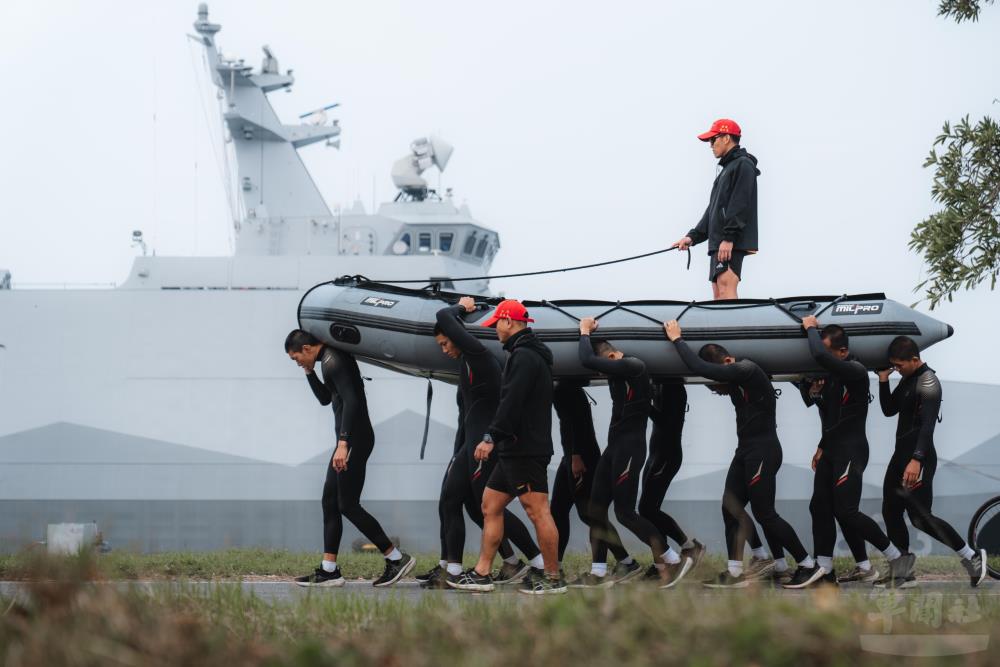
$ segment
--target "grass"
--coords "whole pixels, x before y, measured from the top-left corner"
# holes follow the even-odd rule
[[[94,557],[92,566],[96,577],[113,580],[188,579],[201,580],[237,580],[249,578],[286,578],[311,572],[318,564],[319,554],[267,549],[248,548],[203,552],[170,552],[154,554],[141,554],[124,551],[116,551]],[[343,572],[350,578],[372,579],[382,573],[383,561],[379,555],[367,553],[344,553],[338,559]],[[34,570],[38,556],[30,551],[11,555],[0,555],[0,580],[25,580]],[[917,575],[965,576],[955,556],[926,556],[917,559]],[[587,570],[590,563],[589,555],[582,553],[568,553],[562,566],[569,577]],[[417,562],[414,572],[423,572],[437,564],[437,556],[432,554],[415,554]],[[724,557],[708,556],[701,567],[706,573],[720,571],[724,568]],[[834,561],[838,571],[847,571],[853,567],[852,559],[839,557]],[[465,563],[468,567],[475,563],[475,554],[466,554]],[[884,571],[884,564],[875,559],[876,566]],[[993,559],[993,567],[1000,567],[1000,561]]]
[[[969,593],[909,598],[900,610],[866,594],[823,591],[796,596],[751,591],[707,595],[693,587],[665,592],[635,584],[604,591],[582,591],[539,599],[519,595],[449,596],[431,593],[413,599],[397,594],[376,600],[345,591],[317,591],[293,603],[269,603],[232,585],[205,589],[181,585],[148,590],[84,585],[87,580],[99,577],[109,561],[85,556],[80,558],[23,560],[24,595],[0,601],[0,662],[9,667],[36,665],[326,665],[375,665],[416,667],[444,665],[617,665],[883,665],[927,664],[923,661],[862,651],[859,636],[884,634],[887,615],[893,635],[982,634],[990,636],[988,650],[963,657],[962,665],[1000,665],[1000,598]],[[952,614],[957,600],[966,608],[975,600],[975,617],[959,620]],[[207,571],[204,560],[196,571]]]

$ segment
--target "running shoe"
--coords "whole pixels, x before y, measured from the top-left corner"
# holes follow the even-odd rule
[[[664,569],[660,571],[661,576],[660,581],[660,588],[665,589],[674,587],[690,570],[693,566],[693,561],[690,557],[685,557],[676,563],[668,563]]]
[[[345,585],[345,580],[338,567],[334,572],[328,572],[318,567],[313,574],[297,577],[293,580],[297,585],[305,587],[340,587]]]
[[[802,589],[810,587],[817,584],[831,573],[817,564],[812,567],[798,566],[789,583],[782,585],[786,589]],[[836,583],[835,576],[833,582]]]
[[[473,592],[490,592],[494,590],[495,586],[491,575],[481,575],[473,568],[471,568],[458,575],[448,575],[446,581],[448,586],[454,589]]]
[[[520,593],[532,595],[563,594],[567,592],[568,588],[565,580],[561,574],[556,578],[552,578],[544,574],[541,576],[534,575],[524,580],[518,590]]]
[[[437,590],[444,589],[448,589],[447,580],[448,574],[446,570],[442,568],[430,578],[420,582],[420,587],[423,589]]]
[[[611,574],[600,576],[590,572],[580,575],[580,576],[568,583],[568,587],[573,588],[609,588],[617,583]]]
[[[769,577],[758,581],[769,583],[773,588],[783,588],[785,584],[792,582],[793,573],[789,568],[780,572],[774,569]]]
[[[851,571],[838,577],[838,583],[849,583],[860,582],[864,583],[873,582],[879,579],[880,575],[879,571],[874,567],[867,569],[862,569],[856,565]]]
[[[764,558],[752,557],[744,573],[746,580],[756,580],[765,579],[769,577],[773,571],[775,566],[774,560],[770,558]]]
[[[439,576],[446,569],[439,564],[437,564],[430,570],[424,573],[416,575],[415,578],[418,581],[423,582]]]
[[[495,584],[502,585],[517,583],[524,579],[531,570],[531,566],[519,559],[518,562],[514,564],[503,562],[499,570],[492,574],[492,579]]]
[[[889,562],[889,573],[875,581],[873,586],[879,588],[911,588],[916,586],[916,582],[914,574],[914,567],[916,558],[914,554],[906,553]]]
[[[372,583],[376,587],[386,587],[394,584],[412,570],[415,565],[415,558],[403,552],[401,559],[394,561],[387,559],[383,574],[376,580]]]
[[[727,569],[712,579],[703,581],[702,585],[707,588],[720,589],[741,588],[745,588],[749,586],[749,582],[744,574],[734,576]]]
[[[634,559],[631,562],[627,564],[620,562],[616,563],[615,567],[611,574],[611,576],[615,584],[623,583],[644,574],[641,567]]]
[[[977,587],[987,575],[987,555],[985,549],[981,549],[970,559],[962,559],[962,563],[970,576],[970,583],[972,587]]]
[[[659,581],[659,570],[655,566],[655,564],[651,564],[644,572],[641,577],[641,581],[646,582],[654,583]]]
[[[690,558],[692,561],[692,568],[698,567],[707,551],[706,546],[696,539],[692,539],[694,546],[681,550],[681,559]]]

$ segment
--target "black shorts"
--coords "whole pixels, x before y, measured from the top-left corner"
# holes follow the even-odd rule
[[[530,492],[548,493],[548,485],[547,470],[551,456],[539,457],[501,457],[492,472],[486,485],[490,489],[512,496],[518,496]]]
[[[710,253],[710,257],[709,268],[710,266],[709,278],[710,282],[716,282],[717,278],[728,269],[732,270],[738,278],[741,278],[742,265],[745,257],[748,251],[734,249],[731,253],[731,259],[726,262],[720,262],[717,258],[717,251]]]

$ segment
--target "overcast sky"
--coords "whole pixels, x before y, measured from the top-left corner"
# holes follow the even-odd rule
[[[932,173],[921,166],[944,120],[999,114],[1000,7],[987,7],[980,23],[960,25],[936,16],[936,0],[809,2],[616,3],[286,2],[212,2],[209,19],[222,24],[220,48],[258,66],[265,42],[298,80],[291,94],[273,93],[270,99],[284,122],[325,103],[341,102],[342,151],[311,146],[301,153],[331,206],[392,198],[389,168],[414,139],[433,131],[457,147],[443,179],[480,221],[500,231],[503,246],[493,270],[507,272],[600,260],[664,247],[682,235],[703,212],[716,168],[708,147],[694,138],[719,116],[733,117],[744,127],[744,145],[759,158],[761,254],[746,261],[741,295],[754,297],[882,291],[907,304],[917,299],[911,290],[922,278],[921,260],[906,249],[911,228],[935,209],[929,193]],[[0,158],[0,267],[11,268],[16,282],[123,282],[136,251],[129,246],[132,229],[142,229],[159,255],[218,255],[230,252],[228,215],[206,115],[216,111],[198,46],[187,39],[198,3],[2,2],[0,55],[5,77]],[[676,255],[587,273],[496,282],[494,288],[525,298],[708,298],[706,258],[699,252],[689,273]],[[1000,294],[982,288],[933,313],[956,327],[957,335],[927,355],[945,379],[999,382],[997,364],[981,362],[982,345],[993,342]]]

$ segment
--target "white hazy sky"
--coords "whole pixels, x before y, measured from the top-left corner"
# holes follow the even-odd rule
[[[944,120],[999,114],[1000,6],[987,7],[980,23],[959,25],[936,16],[937,0],[810,2],[437,2],[211,2],[209,19],[222,24],[221,49],[259,65],[261,44],[270,44],[283,69],[293,68],[298,82],[291,94],[273,93],[271,100],[284,121],[334,100],[344,129],[342,151],[310,146],[302,154],[331,205],[392,197],[389,168],[415,138],[434,131],[457,149],[443,180],[482,222],[500,230],[503,246],[494,271],[508,272],[612,258],[665,246],[684,233],[703,211],[716,167],[708,148],[694,138],[717,116],[735,117],[744,127],[744,145],[760,159],[761,254],[747,261],[742,295],[754,297],[880,291],[908,304],[922,275],[921,260],[907,250],[910,229],[935,209],[929,194],[932,173],[921,166]],[[0,265],[12,270],[16,282],[120,283],[130,268],[130,230],[142,229],[158,254],[215,255],[229,253],[228,215],[205,113],[215,109],[197,46],[185,38],[195,17],[197,2],[2,2],[0,56],[5,76],[0,157]],[[690,273],[675,255],[598,271],[540,279],[496,281],[495,288],[526,298],[707,298],[706,257],[699,252]],[[959,332],[927,355],[944,378],[997,382],[997,367],[979,362],[980,345],[993,341],[1000,295],[983,287],[934,312]]]

